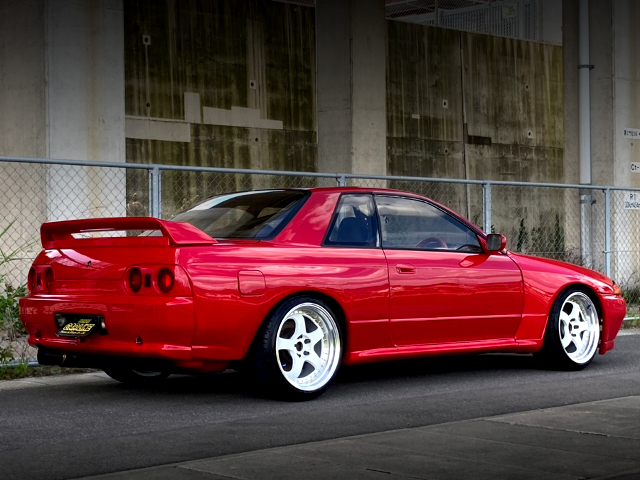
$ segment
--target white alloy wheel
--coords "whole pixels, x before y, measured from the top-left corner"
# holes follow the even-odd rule
[[[319,304],[312,302],[299,303],[283,316],[277,329],[275,354],[278,365],[285,380],[296,389],[306,392],[313,392],[322,389],[333,377],[340,363],[341,357],[341,348],[340,331],[332,314]]]
[[[570,287],[561,293],[556,299],[550,312],[542,348],[534,354],[546,368],[565,370],[579,370],[588,366],[595,356],[598,350],[600,335],[600,319],[594,299],[580,287]]]
[[[581,292],[573,292],[564,300],[558,316],[558,330],[560,343],[565,353],[570,360],[579,365],[587,363],[593,358],[598,347],[600,328],[598,317],[595,306],[589,296]]]

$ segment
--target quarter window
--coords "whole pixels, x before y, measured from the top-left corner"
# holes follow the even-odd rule
[[[215,196],[183,213],[176,216],[170,220],[191,224],[214,238],[265,239],[272,239],[283,229],[298,211],[308,196],[308,192],[297,190],[270,190],[261,191],[240,192]]]
[[[377,227],[375,219],[375,212],[372,195],[343,195],[341,198],[326,239],[324,245],[355,247],[378,247],[378,242]]]
[[[392,249],[450,250],[479,253],[483,252],[475,232],[448,214],[431,204],[418,200],[408,198],[384,196],[376,196],[376,202],[381,225],[382,247]]]

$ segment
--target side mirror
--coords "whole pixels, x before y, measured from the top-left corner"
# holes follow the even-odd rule
[[[486,239],[487,250],[490,252],[496,252],[504,250],[506,246],[507,241],[505,236],[501,234],[489,234]]]

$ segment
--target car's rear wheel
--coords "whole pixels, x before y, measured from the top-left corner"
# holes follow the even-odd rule
[[[318,299],[306,296],[293,298],[283,303],[271,316],[261,330],[254,345],[252,364],[255,379],[262,392],[290,400],[305,400],[315,398],[326,390],[338,371],[342,357],[342,336],[339,324],[330,306]]]
[[[574,288],[570,288],[561,294],[555,302],[549,317],[543,348],[537,355],[548,367],[561,369],[576,370],[584,368],[592,361],[596,354],[600,337],[600,323],[596,307],[592,299],[584,291]]]
[[[141,386],[143,387],[156,386],[163,382],[171,373],[167,371],[159,371],[137,370],[124,367],[112,367],[104,369],[104,370],[107,375],[115,380],[130,386]]]

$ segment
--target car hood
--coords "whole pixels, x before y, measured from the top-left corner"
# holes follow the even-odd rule
[[[536,265],[539,268],[547,267],[549,269],[559,273],[563,271],[568,274],[576,274],[588,277],[594,280],[605,284],[610,287],[612,287],[614,283],[610,278],[604,275],[599,272],[576,265],[556,260],[516,253],[509,251],[508,254],[521,268],[529,269],[532,265]]]

